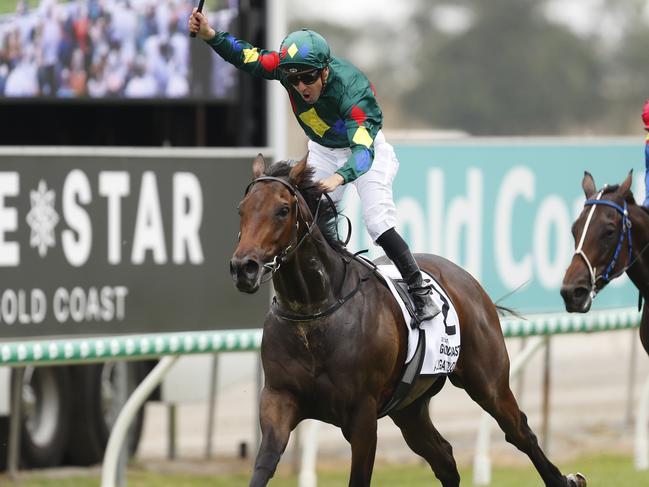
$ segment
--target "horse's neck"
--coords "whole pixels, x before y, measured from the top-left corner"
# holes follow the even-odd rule
[[[342,281],[345,277],[344,263],[338,253],[329,246],[322,236],[318,234],[308,238],[289,260],[278,270],[273,279],[276,294],[281,307],[295,313],[307,314],[316,313],[325,309],[338,299],[337,292],[342,286]]]
[[[637,259],[632,266],[627,272],[632,281],[646,300],[649,300],[649,213],[639,207],[632,214],[632,233],[633,259]]]

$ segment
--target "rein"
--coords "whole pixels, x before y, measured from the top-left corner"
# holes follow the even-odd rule
[[[290,244],[274,257],[270,263],[263,264],[264,274],[261,279],[262,284],[272,278],[275,272],[277,272],[283,263],[287,262],[303,243],[308,236],[312,236],[312,230],[317,223],[322,197],[318,201],[312,222],[307,225],[305,232],[298,241],[297,236],[301,219],[307,222],[300,210],[299,200],[301,196],[297,189],[287,181],[281,178],[272,176],[261,176],[252,181],[247,187],[244,194],[247,195],[253,185],[261,181],[272,181],[281,183],[293,196],[297,216]],[[288,321],[301,322],[314,321],[331,315],[353,297],[360,289],[363,283],[369,279],[376,270],[375,268],[359,279],[354,289],[343,297],[337,299],[335,303],[326,309],[317,313],[306,315],[292,313],[281,310],[275,296],[273,298],[271,310],[276,315]],[[327,193],[323,193],[334,212],[337,230],[338,213],[332,199]],[[351,236],[352,226],[349,218],[343,215],[347,219],[348,227],[348,233],[343,245],[347,244]],[[343,257],[343,261],[345,265],[345,274],[341,283],[341,288],[346,280],[349,261]],[[356,253],[352,259],[357,260]],[[291,242],[297,241],[295,245]]]
[[[642,254],[646,250],[647,246],[645,246],[637,257],[632,260],[632,246],[631,233],[632,223],[629,217],[627,203],[625,200],[623,207],[611,201],[601,199],[604,189],[597,194],[595,199],[586,200],[583,206],[591,206],[579,243],[573,255],[579,255],[585,262],[590,274],[591,286],[590,295],[593,300],[598,292],[596,286],[598,281],[602,280],[605,284],[626,272]],[[596,208],[600,205],[608,206],[613,208],[622,215],[622,223],[617,243],[611,260],[603,273],[596,275],[596,268],[592,266],[590,261],[583,250],[584,241]],[[626,236],[628,248],[627,263],[620,271],[612,275],[611,274],[617,263],[619,256],[625,238]]]

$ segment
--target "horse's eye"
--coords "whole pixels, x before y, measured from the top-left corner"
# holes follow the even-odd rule
[[[277,216],[281,217],[285,217],[288,216],[289,212],[289,207],[287,206],[282,206],[277,212]]]
[[[605,237],[607,238],[611,238],[615,236],[615,228],[610,227],[606,229],[605,233]]]

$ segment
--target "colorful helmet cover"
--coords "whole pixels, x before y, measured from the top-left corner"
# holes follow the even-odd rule
[[[314,31],[306,29],[302,29],[291,33],[281,42],[279,58],[280,56],[279,68],[288,72],[294,72],[303,71],[309,69],[322,69],[328,65],[330,61],[330,48],[327,42],[321,35]]]
[[[642,117],[645,127],[646,130],[649,130],[649,99],[647,99],[644,106],[642,114]]]

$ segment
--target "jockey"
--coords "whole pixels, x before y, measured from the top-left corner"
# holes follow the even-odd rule
[[[314,176],[323,190],[330,193],[335,202],[340,201],[348,183],[355,186],[361,202],[363,218],[371,238],[382,248],[406,281],[415,306],[416,319],[420,323],[437,315],[440,311],[432,299],[430,283],[423,281],[419,267],[406,243],[396,230],[396,209],[392,194],[392,183],[399,165],[392,146],[387,143],[381,130],[383,117],[372,85],[363,73],[349,62],[331,56],[328,42],[316,32],[305,29],[291,33],[282,41],[279,52],[260,49],[225,32],[217,32],[211,28],[203,14],[194,9],[189,21],[189,31],[195,33],[226,61],[254,76],[279,81],[287,91],[296,119],[309,139],[307,163],[315,170]]]
[[[646,140],[645,149],[645,199],[643,205],[644,207],[649,208],[649,99],[647,99],[644,106],[643,110],[642,117],[644,124],[644,129],[648,132]]]

